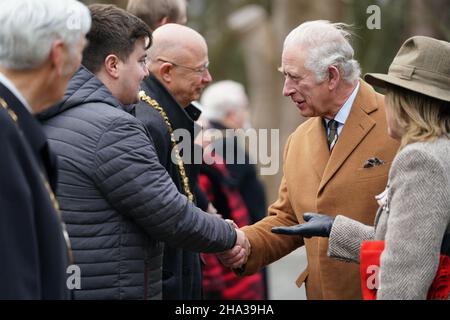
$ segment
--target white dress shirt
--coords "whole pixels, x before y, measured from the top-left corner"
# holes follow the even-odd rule
[[[348,117],[350,113],[353,104],[360,87],[360,83],[358,82],[357,86],[341,108],[335,117],[334,120],[338,122],[337,134],[339,136]],[[327,136],[329,133],[328,122],[331,120],[325,119],[324,119],[326,123],[327,132]]]

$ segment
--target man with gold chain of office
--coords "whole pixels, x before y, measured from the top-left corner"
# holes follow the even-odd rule
[[[195,122],[201,114],[200,110],[190,103],[199,99],[203,90],[212,80],[208,70],[208,51],[206,43],[202,36],[191,28],[176,24],[166,24],[156,29],[153,33],[153,43],[148,53],[148,61],[147,66],[151,75],[141,84],[142,91],[140,96],[141,102],[129,111],[144,123],[154,141],[160,162],[167,170],[179,190],[205,212],[208,208],[208,201],[199,190],[196,181],[197,169],[194,163],[185,163],[181,160],[180,151],[176,145],[179,141],[173,134],[173,130],[182,129],[189,131],[192,159],[195,152],[194,139],[198,128]],[[163,276],[163,299],[200,299],[202,290],[201,266],[199,254],[166,246],[164,253]],[[172,152],[175,157],[173,162]]]

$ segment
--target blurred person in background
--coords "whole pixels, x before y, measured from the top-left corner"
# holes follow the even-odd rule
[[[249,101],[242,84],[229,80],[216,82],[208,87],[203,94],[201,100],[201,104],[204,108],[204,112],[202,116],[207,120],[207,128],[211,128],[221,130],[224,135],[224,139],[215,140],[213,144],[217,144],[215,150],[222,153],[219,155],[226,160],[229,159],[226,164],[234,185],[238,188],[239,192],[245,203],[250,215],[250,221],[252,224],[264,218],[267,210],[265,192],[264,187],[258,178],[256,167],[253,163],[251,157],[242,144],[239,135],[235,134],[226,135],[226,129],[241,129],[246,130],[251,128],[249,122]],[[240,158],[244,159],[243,163],[238,163]]]
[[[56,189],[57,174],[56,158],[50,149],[45,135],[39,123],[34,116],[62,99],[69,80],[80,64],[85,43],[85,36],[91,26],[91,18],[87,7],[77,1],[71,0],[52,1],[48,0],[27,0],[7,1],[1,0],[0,5],[0,146],[1,154],[0,165],[0,299],[64,299],[69,297],[66,283],[67,275],[66,270],[70,262],[70,244],[61,219],[58,206],[53,193]]]
[[[201,100],[205,129],[215,129],[220,130],[223,138],[215,139],[210,146],[204,147],[205,157],[209,157],[208,162],[202,163],[199,179],[200,186],[216,209],[224,218],[233,220],[240,227],[254,223],[263,218],[266,210],[264,187],[258,179],[256,172],[256,167],[250,160],[250,156],[242,145],[239,138],[234,129],[249,129],[248,120],[248,106],[249,102],[243,86],[239,83],[228,80],[215,83],[208,87],[203,94]],[[203,270],[205,298],[210,299],[224,299],[235,300],[239,299],[254,300],[267,299],[267,283],[264,270],[247,277],[237,277],[233,271],[220,264],[215,255],[202,254],[207,264]],[[237,161],[241,159],[245,161]]]
[[[151,29],[153,31],[164,24],[173,23],[185,25],[187,22],[187,0],[129,0],[126,9],[127,11],[143,20]]]

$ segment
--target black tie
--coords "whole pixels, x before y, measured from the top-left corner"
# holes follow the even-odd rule
[[[340,123],[334,120],[330,120],[327,125],[328,129],[327,139],[329,148],[331,151],[332,149],[336,143],[338,136],[338,131],[337,131],[339,124]]]

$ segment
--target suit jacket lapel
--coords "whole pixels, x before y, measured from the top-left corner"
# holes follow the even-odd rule
[[[322,118],[317,117],[312,120],[313,121],[307,133],[308,137],[306,144],[307,152],[311,157],[311,162],[314,169],[320,180],[322,179],[330,154],[326,138],[325,129],[323,125]]]
[[[324,171],[321,183],[318,192],[320,192],[339,169],[350,155],[377,123],[367,114],[377,109],[374,91],[365,83],[361,81],[360,89],[352,107],[352,109],[340,135],[337,142],[332,151],[328,162]]]

